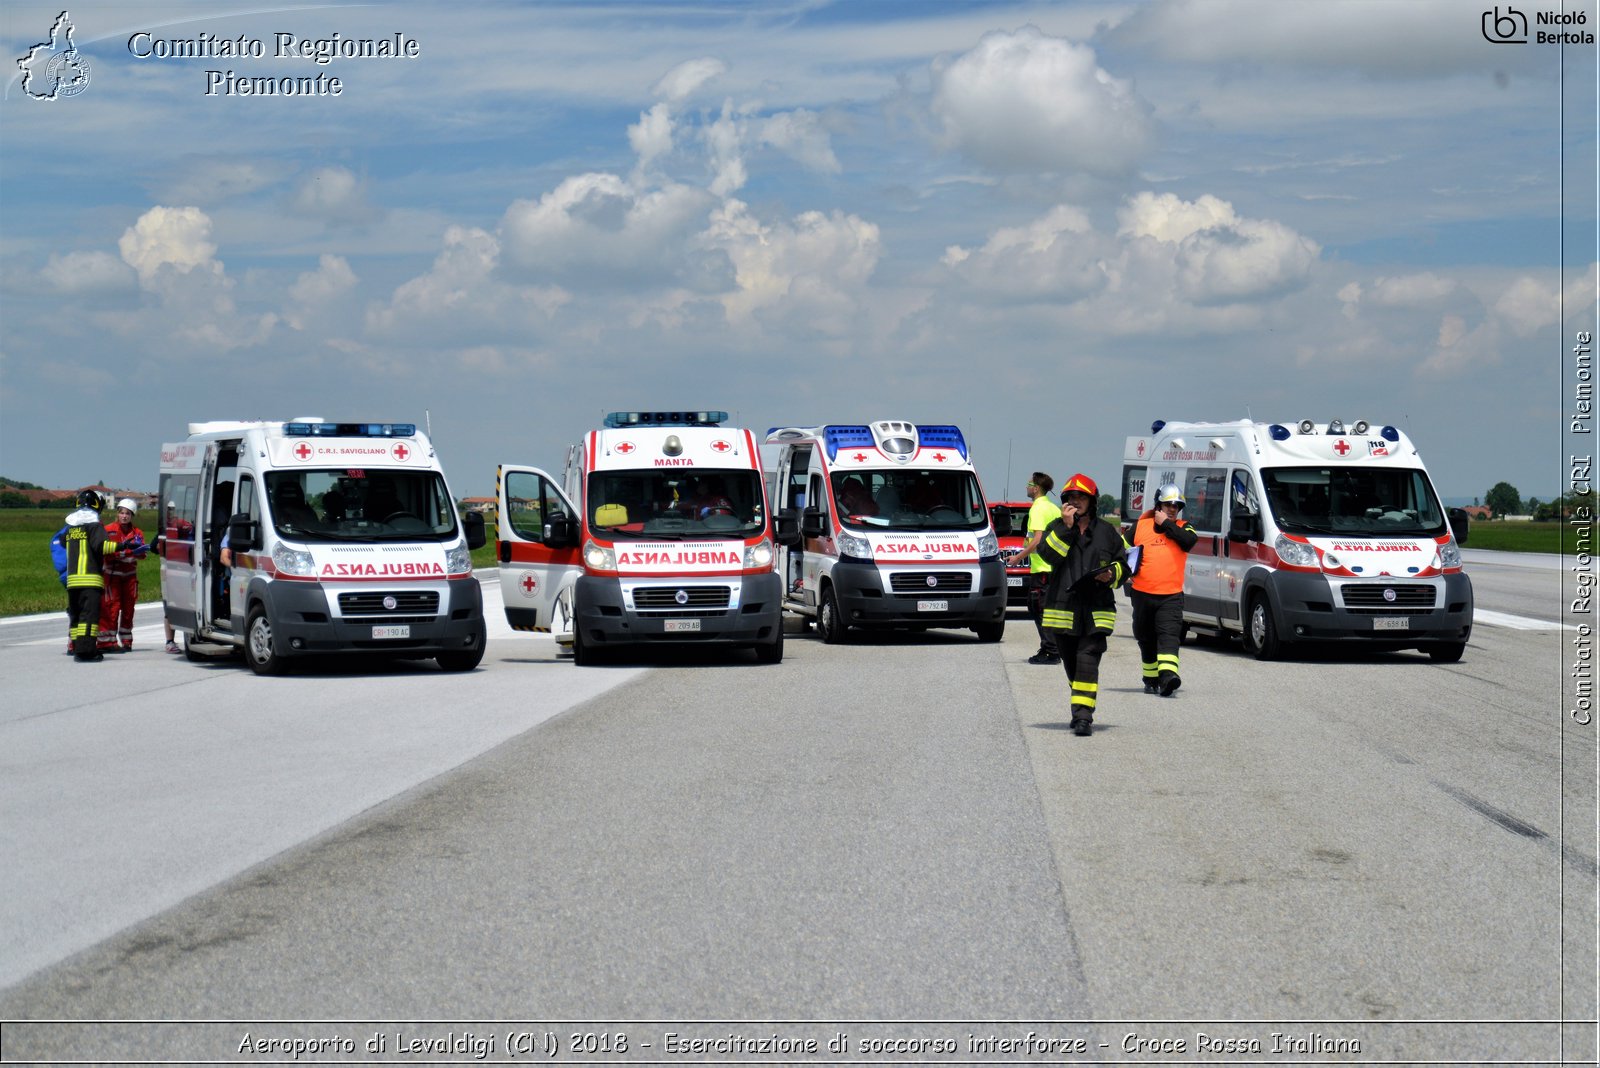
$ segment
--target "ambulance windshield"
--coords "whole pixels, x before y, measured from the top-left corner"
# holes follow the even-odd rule
[[[450,541],[456,534],[456,512],[441,475],[433,470],[414,470],[342,468],[267,472],[266,479],[268,517],[282,536],[305,542],[393,540]]]
[[[599,471],[589,477],[587,503],[591,529],[613,538],[661,539],[746,538],[760,535],[767,526],[759,474],[749,469],[676,468],[664,470]]]
[[[988,517],[976,477],[969,471],[913,469],[875,470],[848,469],[831,473],[832,487],[840,519],[847,527],[896,530],[978,530],[987,525]]]
[[[1391,536],[1395,535],[1438,536],[1448,532],[1444,513],[1424,472],[1416,469],[1306,467],[1263,469],[1262,474],[1268,504],[1283,532],[1305,535],[1332,534],[1343,536]]]

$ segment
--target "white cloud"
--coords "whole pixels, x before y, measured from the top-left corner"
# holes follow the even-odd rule
[[[839,174],[842,168],[832,148],[830,134],[823,126],[819,116],[807,110],[799,110],[777,114],[760,123],[758,138],[761,142],[777,148],[814,172],[830,174]]]
[[[1087,216],[1078,208],[1061,204],[1043,216],[1023,226],[996,230],[984,245],[974,251],[955,245],[946,250],[943,262],[968,283],[1006,301],[1029,301],[1039,299],[1074,300],[1098,289],[1107,281],[1101,260],[1108,252],[1105,241],[1095,234]]]
[[[1047,35],[1032,26],[1010,33],[989,33],[970,51],[933,70],[932,111],[942,124],[945,142],[988,167],[1003,172],[1084,172],[1101,176],[1128,173],[1145,154],[1151,135],[1148,107],[1135,95],[1130,83],[1114,78],[1099,66],[1092,48]]]
[[[147,211],[119,239],[119,249],[123,260],[137,272],[142,285],[150,288],[162,267],[169,267],[184,275],[197,269],[222,274],[222,264],[215,260],[216,246],[211,241],[212,221],[206,214],[195,207],[173,208],[158,206]]]
[[[728,69],[726,64],[715,58],[703,57],[681,63],[673,68],[652,87],[652,95],[673,105],[680,104],[702,86],[725,73]]]
[[[117,257],[103,251],[90,251],[52,255],[42,271],[43,277],[62,293],[83,294],[104,293],[136,289],[137,276],[130,266]]]
[[[1170,249],[1177,272],[1177,283],[1186,298],[1201,305],[1253,300],[1278,294],[1303,286],[1320,253],[1320,245],[1276,221],[1239,218],[1230,203],[1206,195],[1191,203],[1172,195],[1143,192],[1130,199],[1121,214],[1122,234],[1155,240]]]
[[[340,298],[354,291],[360,281],[343,257],[323,253],[319,258],[318,269],[301,274],[288,290],[290,305],[284,316],[286,323],[294,329],[305,330],[310,318]]]
[[[368,201],[364,184],[352,171],[342,167],[322,167],[308,174],[299,182],[291,198],[291,206],[297,213],[333,225],[362,225],[375,219],[379,214]]]
[[[1378,306],[1389,307],[1415,307],[1437,303],[1455,293],[1459,285],[1455,280],[1442,277],[1432,272],[1423,272],[1404,276],[1378,278],[1372,284],[1365,299]]]
[[[669,107],[664,103],[658,103],[646,112],[641,112],[640,123],[628,126],[627,133],[629,143],[639,158],[638,166],[641,171],[647,168],[657,159],[666,156],[673,148],[673,122]]]

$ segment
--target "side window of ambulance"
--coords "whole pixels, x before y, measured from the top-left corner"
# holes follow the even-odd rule
[[[1242,513],[1254,516],[1259,514],[1259,506],[1254,477],[1248,470],[1241,468],[1234,468],[1230,487],[1229,506],[1230,514]]]
[[[543,524],[558,516],[566,516],[568,512],[558,493],[542,476],[524,472],[514,472],[506,476],[505,496],[507,507],[507,520],[517,536],[526,540],[543,542]]]
[[[1224,530],[1227,482],[1228,474],[1226,468],[1197,468],[1188,470],[1184,490],[1186,501],[1183,515],[1199,532],[1220,533]]]
[[[1145,502],[1146,480],[1146,468],[1129,466],[1123,468],[1123,489],[1121,505],[1121,515],[1124,522],[1134,522],[1150,505]]]
[[[247,475],[242,477],[239,488],[237,502],[237,512],[245,515],[251,520],[260,520],[260,515],[257,501],[256,484],[252,476]]]
[[[809,449],[796,449],[791,456],[788,479],[783,503],[780,507],[798,510],[803,508],[807,502],[806,492],[807,476],[810,454]]]

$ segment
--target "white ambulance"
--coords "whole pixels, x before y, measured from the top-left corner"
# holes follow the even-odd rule
[[[1288,424],[1155,422],[1148,435],[1127,438],[1122,481],[1122,514],[1130,523],[1150,507],[1159,486],[1175,483],[1187,498],[1183,515],[1200,537],[1187,559],[1184,588],[1186,625],[1224,634],[1240,633],[1247,650],[1261,659],[1272,659],[1294,642],[1352,641],[1384,648],[1418,648],[1442,663],[1459,660],[1471,635],[1474,596],[1447,514],[1410,439],[1392,426],[1306,420]]]
[[[773,428],[765,442],[779,447],[775,480],[781,519],[798,521],[800,536],[784,555],[785,607],[814,622],[825,643],[845,641],[852,627],[972,628],[983,642],[997,642],[1003,638],[1008,589],[995,531],[963,436],[957,427],[885,419],[871,424]]]
[[[514,629],[552,633],[559,645],[570,645],[575,664],[592,664],[634,643],[705,643],[752,647],[760,663],[779,663],[783,655],[782,605],[771,516],[756,443],[749,430],[725,427],[727,412],[613,412],[569,450],[561,480],[537,468],[502,464],[497,475],[497,553],[507,621]]]
[[[434,448],[413,423],[336,423],[309,417],[286,422],[207,422],[190,424],[187,440],[161,446],[161,570],[165,616],[183,636],[192,659],[217,646],[239,649],[256,674],[277,674],[293,656],[359,651],[435,659],[444,670],[470,671],[483,657],[486,635],[480,586],[473,574],[469,551],[486,543],[483,518],[476,514],[460,517]],[[220,559],[225,546],[232,553],[231,569]]]

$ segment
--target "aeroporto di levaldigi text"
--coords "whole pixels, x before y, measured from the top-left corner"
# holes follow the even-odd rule
[[[323,67],[337,59],[418,59],[421,55],[421,42],[400,31],[383,37],[348,37],[338,33],[323,37],[304,37],[288,32],[273,33],[270,39],[246,35],[223,37],[203,32],[191,37],[159,37],[145,30],[128,37],[128,53],[140,60],[249,59],[306,60]],[[205,96],[340,96],[345,88],[342,79],[323,71],[313,75],[255,75],[227,70],[209,69],[205,71]]]

